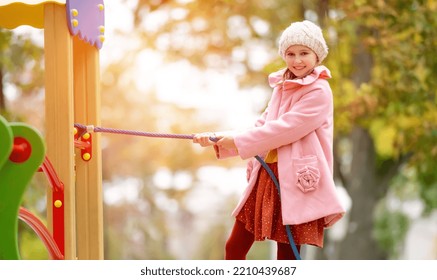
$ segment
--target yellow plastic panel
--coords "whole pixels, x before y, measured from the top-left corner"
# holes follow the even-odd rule
[[[28,25],[33,27],[42,29],[44,26],[44,5],[48,3],[53,3],[61,5],[65,5],[67,0],[23,0],[19,1],[7,0],[0,0],[0,27],[9,29],[13,29],[19,26],[24,25]]]

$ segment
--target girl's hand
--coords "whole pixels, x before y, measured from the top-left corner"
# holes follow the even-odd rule
[[[230,134],[225,134],[217,137],[219,139],[216,144],[218,146],[221,148],[222,148],[230,150],[234,149],[237,150],[237,148],[234,141],[234,137]]]
[[[211,146],[217,143],[212,140],[217,140],[220,138],[216,136],[215,133],[210,132],[206,132],[204,133],[195,134],[193,137],[193,143],[197,143],[201,145],[203,147]]]

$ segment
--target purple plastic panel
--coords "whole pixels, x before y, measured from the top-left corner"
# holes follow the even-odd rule
[[[78,36],[82,40],[101,49],[105,38],[104,35],[105,30],[104,23],[104,0],[66,0],[66,8],[68,25],[70,32],[73,36]]]

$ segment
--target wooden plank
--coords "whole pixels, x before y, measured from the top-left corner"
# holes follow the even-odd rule
[[[45,123],[46,129],[45,133],[47,152],[49,158],[60,179],[63,183],[65,188],[65,200],[63,204],[65,208],[65,259],[76,259],[75,181],[74,174],[73,96],[73,47],[72,38],[67,28],[65,6],[49,3],[44,6],[44,26],[45,64]],[[52,210],[51,190],[48,190],[48,204],[47,211],[49,224],[49,228],[52,228],[51,220]]]
[[[78,259],[104,259],[103,246],[103,222],[102,173],[101,159],[100,134],[92,134],[92,158],[88,161],[82,160],[80,151],[76,153],[76,209],[77,231],[77,253]],[[74,102],[75,122],[85,124],[100,125],[100,79],[99,52],[97,48],[83,41],[76,37],[73,40],[74,64]]]

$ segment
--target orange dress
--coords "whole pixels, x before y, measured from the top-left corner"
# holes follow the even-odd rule
[[[265,169],[262,166],[259,172],[257,181],[252,191],[245,204],[235,218],[245,224],[245,228],[254,235],[255,241],[261,241],[267,239],[289,244],[289,242],[285,227],[282,222],[280,199],[276,186]],[[296,245],[308,244],[323,248],[324,226],[323,218],[301,224],[290,226],[293,238]],[[267,163],[277,178],[277,162]]]

